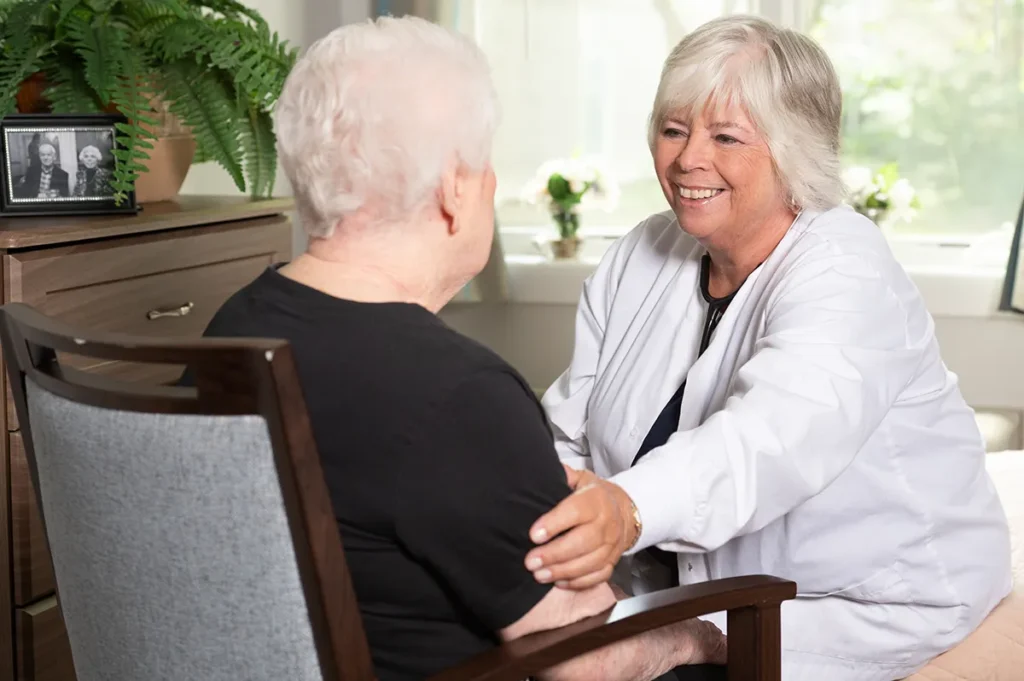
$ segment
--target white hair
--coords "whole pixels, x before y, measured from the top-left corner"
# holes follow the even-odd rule
[[[92,145],[87,145],[80,150],[78,157],[80,161],[84,161],[84,157],[86,154],[86,152],[91,152],[99,162],[102,160],[102,155],[98,148]]]
[[[49,147],[54,154],[58,153],[57,152],[56,147],[52,144],[48,142],[41,142],[37,148],[37,153],[41,153],[42,149],[45,147]]]
[[[789,194],[788,199],[794,209],[826,210],[839,204],[844,196],[839,159],[842,94],[833,65],[821,47],[809,37],[792,30],[780,28],[763,19],[741,14],[714,19],[691,32],[676,46],[665,62],[649,125],[648,136],[652,149],[668,113],[682,111],[691,116],[709,107],[721,107],[733,102],[742,106],[768,144],[777,176]]]
[[[493,138],[499,115],[497,99],[485,55],[469,38],[416,17],[382,17],[375,20],[342,26],[312,45],[290,73],[275,111],[278,154],[294,191],[303,226],[311,237],[330,237],[339,221],[365,208],[373,223],[400,221],[436,198],[444,172],[454,161],[476,171],[489,165]]]

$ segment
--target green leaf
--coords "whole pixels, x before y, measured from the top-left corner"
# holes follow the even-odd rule
[[[195,5],[208,9],[226,18],[238,20],[243,18],[252,21],[258,26],[266,27],[266,23],[262,16],[257,12],[241,3],[234,0],[194,0]]]
[[[181,24],[182,20],[171,13],[148,17],[140,18],[135,22],[135,38],[137,44],[146,45],[151,54],[160,56],[162,60],[166,60],[162,41],[166,35],[171,33]],[[175,54],[174,59],[180,58],[181,54]]]
[[[44,55],[52,49],[53,43],[48,42],[39,45],[27,46],[22,50],[11,49],[0,62],[0,118],[15,111],[17,103],[16,97],[25,79],[37,72],[42,65]]]
[[[39,70],[45,62],[45,58],[52,49],[54,41],[43,33],[33,30],[43,19],[49,7],[47,0],[22,0],[21,2],[0,6],[0,115],[5,115],[14,111],[16,107],[16,96],[24,80]]]
[[[229,92],[212,73],[187,60],[163,68],[164,91],[171,109],[190,128],[204,157],[214,160],[226,169],[240,191],[245,191],[245,182],[242,166],[242,149],[233,93]]]
[[[72,11],[80,6],[81,0],[61,0],[57,22],[58,25],[63,24]]]
[[[865,201],[864,205],[868,208],[872,208],[887,209],[889,205],[888,199],[882,198],[877,192],[868,197]]]
[[[0,35],[5,43],[21,40],[25,42],[32,42],[32,32],[30,28],[39,24],[50,7],[50,0],[20,0],[4,5],[0,5]]]
[[[44,72],[48,87],[44,94],[45,98],[50,102],[54,113],[97,113],[102,112],[103,108],[94,91],[86,81],[83,71],[73,65],[73,60],[56,58]]]
[[[881,166],[877,172],[877,176],[883,179],[883,188],[888,189],[892,187],[895,182],[899,179],[898,164],[893,162]]]
[[[555,173],[549,177],[547,187],[548,193],[554,201],[559,202],[563,201],[571,195],[570,183],[561,174]]]
[[[240,91],[265,98],[271,102],[278,98],[285,79],[293,66],[297,57],[297,51],[281,46],[276,36],[236,21],[220,20],[213,22],[204,22],[202,44],[198,49],[206,53],[211,64],[233,75],[236,86]]]
[[[87,21],[81,12],[76,11],[67,20],[68,34],[78,53],[83,58],[85,77],[90,86],[95,90],[102,102],[108,102],[117,86],[118,79],[125,75],[124,62],[128,61],[128,39],[123,31],[108,24],[96,23]]]
[[[250,193],[253,197],[268,197],[272,195],[276,172],[276,146],[271,117],[267,112],[260,111],[253,107],[249,107],[249,126],[242,136],[242,140],[245,156],[245,170],[248,178]]]
[[[151,48],[164,62],[175,62],[188,56],[201,57],[208,51],[209,46],[204,44],[208,29],[205,22],[199,18],[173,21],[157,18],[149,26],[143,27],[144,34],[151,42]]]
[[[149,111],[149,97],[145,86],[150,77],[140,59],[130,54],[124,54],[121,59],[124,74],[116,80],[111,100],[120,112],[128,118],[127,122],[119,122],[114,125],[117,131],[116,142],[120,148],[115,148],[113,154],[118,160],[114,168],[112,185],[115,189],[115,201],[118,205],[127,199],[127,194],[134,185],[139,173],[146,171],[146,167],[141,162],[150,158],[143,150],[148,141],[154,139],[152,132],[143,125],[151,121],[142,114]]]
[[[86,2],[93,11],[97,13],[105,13],[110,11],[119,0],[85,0]]]
[[[201,18],[197,12],[190,11],[183,2],[188,0],[131,0],[122,4],[119,11],[111,15],[131,25],[135,36],[135,44],[152,54],[154,52],[152,44],[155,36],[158,32],[153,29],[153,25],[163,25],[172,24],[177,21],[187,21],[192,19]]]

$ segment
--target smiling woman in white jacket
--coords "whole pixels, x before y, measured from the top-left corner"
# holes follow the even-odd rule
[[[667,60],[651,120],[651,147],[658,176],[672,210],[650,217],[612,247],[586,285],[578,309],[573,363],[543,397],[564,463],[594,472],[573,479],[580,491],[536,523],[534,537],[541,544],[526,561],[538,579],[573,588],[624,554],[633,591],[765,572],[796,581],[799,596],[783,606],[783,678],[787,681],[891,681],[908,675],[972,631],[1010,589],[1009,543],[1005,517],[984,467],[983,442],[954,377],[943,364],[929,313],[874,223],[842,205],[838,173],[840,89],[829,60],[811,39],[746,16],[711,21],[685,38]]]

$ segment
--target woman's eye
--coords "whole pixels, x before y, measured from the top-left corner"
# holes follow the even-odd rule
[[[737,139],[728,135],[721,134],[717,136],[718,141],[725,144],[732,144],[739,143]]]
[[[685,132],[679,129],[675,128],[667,128],[663,133],[665,137],[674,138],[685,137]]]

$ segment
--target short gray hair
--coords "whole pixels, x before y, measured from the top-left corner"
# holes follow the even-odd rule
[[[842,95],[835,69],[823,49],[812,39],[796,31],[780,28],[761,18],[743,15],[732,15],[709,21],[683,38],[665,61],[647,133],[652,149],[667,115],[673,111],[700,112],[707,106],[723,106],[731,100],[742,105],[768,143],[777,175],[789,194],[788,198],[794,209],[826,210],[840,204],[844,197],[839,156]]]
[[[384,18],[343,26],[312,45],[290,73],[274,113],[280,161],[292,185],[303,227],[311,237],[330,237],[337,223],[365,208],[375,222],[386,223],[401,220],[435,199],[444,171],[454,161],[479,171],[489,165],[494,134],[499,115],[497,99],[485,55],[470,39],[426,20],[412,17]]]
[[[85,156],[86,152],[91,152],[95,156],[98,161],[101,161],[103,157],[101,151],[95,146],[91,145],[87,145],[81,149],[78,157],[80,161],[83,161]]]

